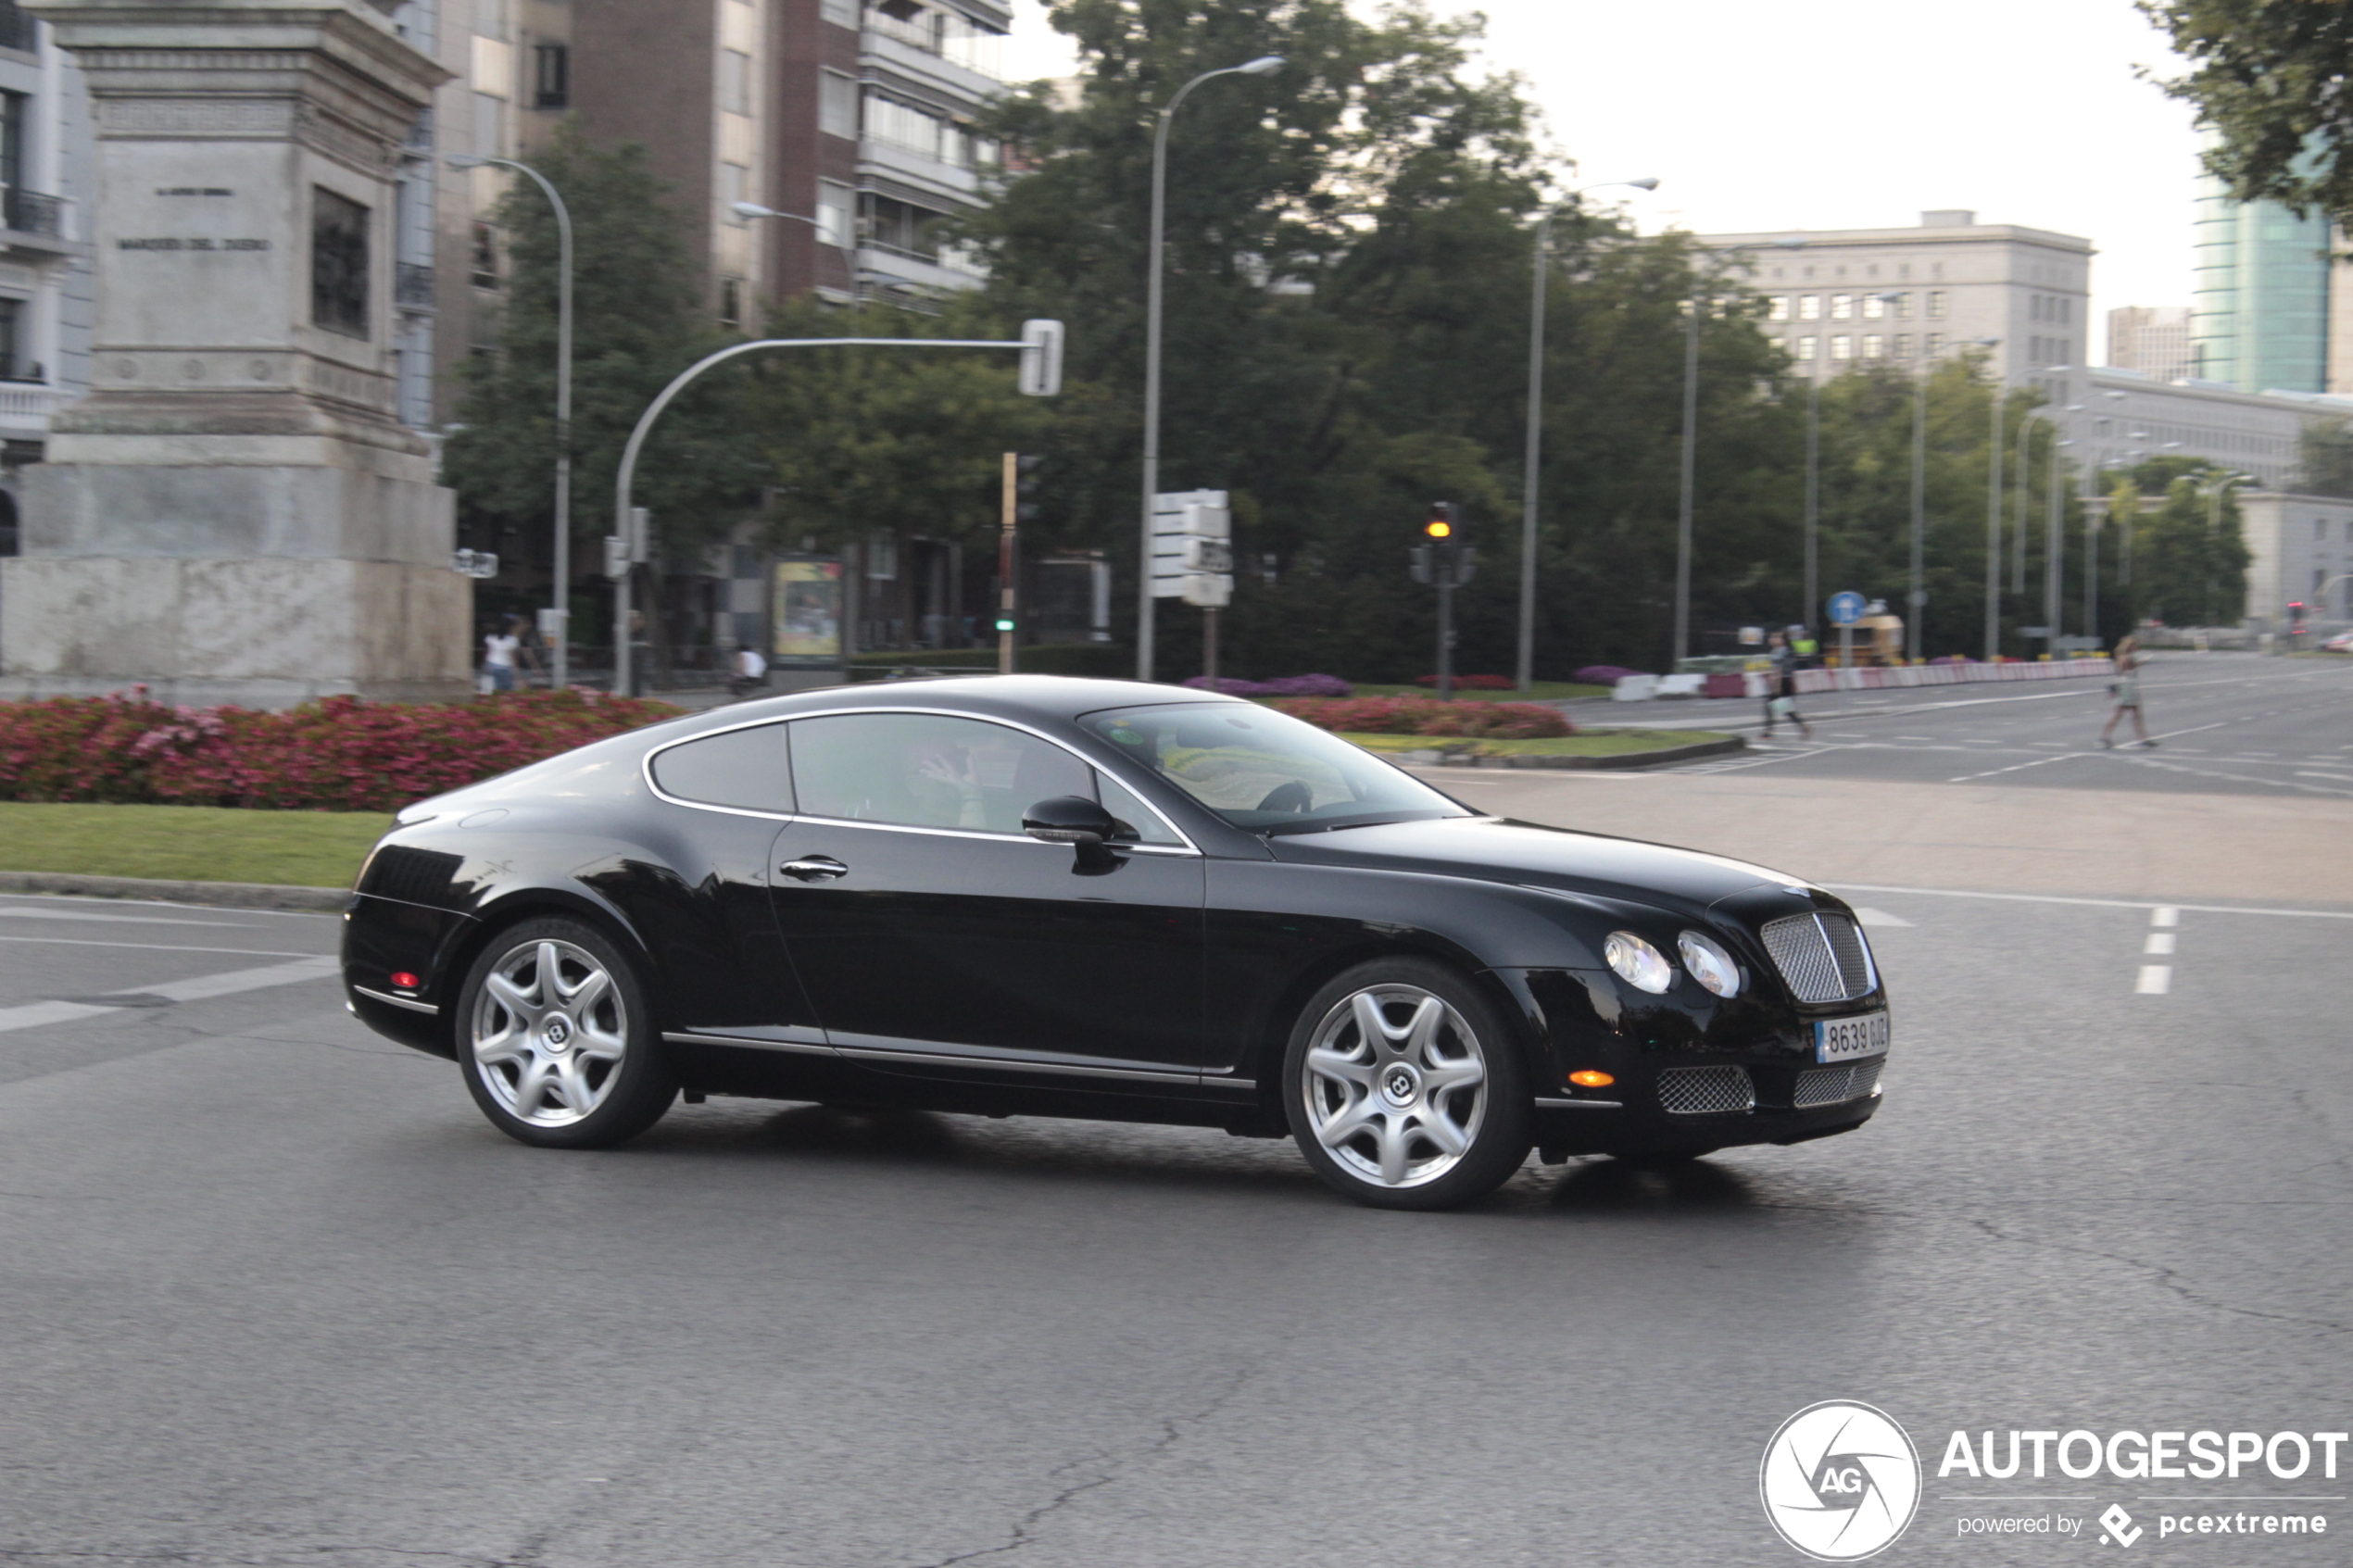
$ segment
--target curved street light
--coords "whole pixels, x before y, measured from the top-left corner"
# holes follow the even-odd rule
[[[1284,67],[1284,57],[1269,55],[1236,66],[1203,72],[1184,84],[1158,113],[1152,156],[1148,271],[1148,295],[1141,520],[1139,539],[1137,669],[1139,681],[1153,679],[1154,602],[1152,593],[1152,547],[1159,467],[1166,153],[1169,132],[1176,110],[1193,90],[1214,78],[1233,75],[1265,76]]]
[[[550,203],[557,220],[559,242],[559,278],[556,423],[558,450],[554,483],[554,554],[551,565],[554,631],[550,664],[551,685],[560,690],[569,684],[569,596],[571,563],[571,420],[573,395],[573,232],[567,206],[555,185],[532,166],[510,158],[450,153],[444,161],[460,170],[494,165],[522,173],[535,182]]]
[[[1561,202],[1546,207],[1540,220],[1535,243],[1525,464],[1516,685],[1523,692],[1532,691],[1532,671],[1545,332],[1552,223],[1558,211],[1580,195],[1594,190],[1623,187],[1654,192],[1661,182],[1658,178],[1645,176],[1629,180],[1598,182],[1569,191]]]

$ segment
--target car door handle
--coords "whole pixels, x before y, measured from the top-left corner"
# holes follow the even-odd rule
[[[805,883],[837,880],[848,874],[849,868],[843,862],[831,857],[819,855],[807,857],[785,863],[778,869],[782,874]]]

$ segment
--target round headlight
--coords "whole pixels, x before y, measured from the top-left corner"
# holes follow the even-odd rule
[[[1621,931],[1611,934],[1604,942],[1604,960],[1617,975],[1642,991],[1656,994],[1666,992],[1674,981],[1674,970],[1655,946],[1633,933]]]
[[[1706,990],[1718,997],[1728,998],[1738,995],[1742,985],[1741,968],[1724,947],[1711,938],[1695,931],[1686,930],[1680,935],[1678,946],[1685,968]]]

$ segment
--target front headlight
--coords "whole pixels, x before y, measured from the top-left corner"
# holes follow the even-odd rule
[[[1604,960],[1617,974],[1642,991],[1656,994],[1666,993],[1674,981],[1674,970],[1658,949],[1640,935],[1625,931],[1614,932],[1604,940]]]
[[[1687,930],[1680,934],[1678,944],[1684,966],[1704,987],[1716,996],[1728,998],[1737,996],[1742,986],[1742,970],[1724,947],[1711,938],[1696,931]]]

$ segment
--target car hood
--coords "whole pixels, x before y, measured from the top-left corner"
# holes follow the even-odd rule
[[[1267,842],[1280,861],[1461,876],[1652,904],[1667,900],[1703,909],[1727,897],[1761,886],[1801,889],[1804,881],[1738,859],[1663,845],[1498,818],[1450,818],[1273,836]]]

